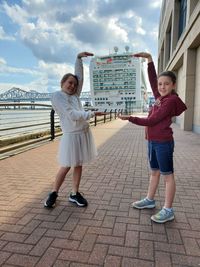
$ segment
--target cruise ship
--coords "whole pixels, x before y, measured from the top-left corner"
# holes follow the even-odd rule
[[[137,111],[145,111],[147,104],[147,89],[142,60],[133,56],[133,54],[129,51],[129,47],[125,47],[125,51],[119,54],[118,48],[114,46],[114,52],[104,56],[97,56],[91,59],[90,64],[90,83],[92,103],[95,108],[98,108],[98,110],[116,110],[122,109],[126,113],[131,113]]]

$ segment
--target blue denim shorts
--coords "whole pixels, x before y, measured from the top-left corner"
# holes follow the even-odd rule
[[[150,166],[152,170],[160,170],[160,173],[164,175],[168,175],[173,173],[174,172],[173,165],[173,159],[174,145],[174,141],[160,142],[152,141],[148,141],[148,155]]]

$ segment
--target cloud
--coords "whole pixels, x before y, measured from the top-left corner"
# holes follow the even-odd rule
[[[105,49],[105,44],[107,44],[107,49],[116,45],[120,46],[131,45],[134,36],[135,42],[140,42],[140,35],[146,35],[147,33],[145,22],[140,15],[150,10],[151,15],[159,5],[160,1],[152,1],[147,4],[145,0],[136,1],[124,0],[97,1],[89,0],[78,0],[75,5],[73,0],[60,1],[59,5],[52,0],[43,1],[41,0],[34,1],[28,0],[24,0],[21,8],[16,4],[11,6],[3,4],[8,16],[20,25],[20,36],[25,45],[32,51],[35,57],[46,62],[64,63],[67,60],[72,63],[74,57],[81,47],[86,50],[91,50],[97,53]],[[148,16],[148,24],[152,27],[154,16]]]
[[[104,17],[116,15],[123,14],[127,12],[132,11],[136,12],[137,14],[141,14],[145,12],[146,11],[144,10],[149,11],[149,8],[159,8],[161,4],[162,0],[153,0],[149,1],[143,0],[134,1],[128,0],[122,0],[124,1],[118,0],[102,1],[98,0],[100,1],[97,1],[97,14],[99,14],[99,16],[104,16]],[[149,19],[151,20],[152,18],[150,17]]]
[[[94,20],[90,19],[84,20],[86,19],[82,18],[73,23],[71,28],[77,40],[81,41],[80,42],[98,45],[100,43],[101,43],[104,38],[106,38],[107,34],[107,30],[105,26],[101,24]]]
[[[72,72],[76,54],[81,51],[90,51],[95,53],[95,55],[104,55],[109,53],[115,45],[119,47],[119,53],[127,44],[131,51],[137,52],[142,50],[151,52],[156,59],[157,51],[157,43],[159,11],[162,0],[122,0],[64,0],[60,1],[50,0],[22,0],[18,5],[19,1],[13,1],[17,3],[11,5],[12,1],[5,1],[1,6],[3,11],[13,23],[16,31],[15,38],[11,36],[6,32],[6,27],[0,26],[0,39],[20,42],[28,48],[32,53],[36,62],[36,66],[32,69],[18,68],[7,65],[4,58],[0,58],[0,73],[5,75],[17,73],[20,75],[27,74],[33,77],[33,84],[28,85],[35,86],[41,84],[41,88],[45,88],[45,90],[52,91],[59,87],[59,81],[62,75],[67,72]],[[85,70],[85,78],[84,88],[89,88],[89,78],[88,61],[86,60],[84,64]],[[16,61],[13,65],[17,65]]]
[[[60,90],[60,81],[64,74],[69,73],[74,73],[74,66],[75,62],[72,64],[63,64],[47,63],[43,61],[39,61],[39,64],[38,69],[39,69],[41,73],[45,73],[48,81],[48,91],[51,92],[56,90]],[[83,59],[84,69],[84,80],[83,91],[88,91],[90,86],[89,83],[89,67],[87,63],[88,63],[89,59],[85,59],[87,58]]]
[[[21,88],[19,85],[18,87],[16,83],[16,87],[15,84],[13,83],[2,83],[1,81],[0,86],[0,94],[5,92],[12,88],[13,87],[15,87]]]
[[[80,17],[76,20],[75,20],[71,27],[76,39],[83,43],[86,43],[100,47],[105,40],[107,43],[114,42],[127,42],[127,34],[125,30],[118,24],[118,20],[114,18],[112,18],[102,21],[101,19],[95,20],[97,19],[91,18]]]
[[[155,9],[159,9],[158,8],[160,9],[162,4],[162,1],[158,0],[154,0],[156,1],[152,1],[150,4],[150,8],[151,7]]]
[[[6,60],[4,58],[0,58],[0,66],[1,64],[6,65]]]
[[[143,22],[142,18],[137,16],[136,27],[136,31],[135,29],[136,33],[143,35],[147,34],[146,33],[146,32],[143,27]]]
[[[22,8],[18,5],[17,4],[10,6],[9,6],[5,1],[2,6],[5,11],[5,12],[8,16],[13,22],[18,24],[21,25],[22,25],[27,22],[28,18],[29,18],[29,14],[27,13],[25,9]]]
[[[25,84],[15,82],[13,83],[0,83],[0,94],[6,91],[7,91],[13,87],[19,88],[25,90],[25,91],[29,91],[34,90],[40,92],[48,92],[48,87],[47,85],[48,81],[44,79],[38,79],[29,83],[25,83]]]
[[[0,26],[0,40],[6,40],[13,41],[16,39],[12,36],[8,36],[5,32],[2,26]]]
[[[21,29],[20,35],[23,41],[32,51],[36,58],[43,60],[47,62],[64,62],[67,60],[72,61],[71,57],[75,56],[74,48],[76,48],[76,44],[71,40],[67,40],[71,38],[67,33],[63,33],[64,29],[54,28],[45,27],[45,23],[40,21],[39,25],[31,23],[26,23]]]
[[[2,58],[0,58],[0,74],[8,75],[13,74],[18,74],[25,75],[23,74],[36,75],[40,75],[40,72],[39,71],[26,68],[20,68],[9,66],[7,65],[6,61]]]

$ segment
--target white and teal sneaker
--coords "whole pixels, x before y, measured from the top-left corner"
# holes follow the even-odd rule
[[[131,206],[134,208],[141,209],[150,209],[155,208],[155,200],[150,200],[146,198],[143,199],[135,202],[133,202]]]
[[[170,211],[164,208],[162,208],[158,213],[152,216],[151,215],[151,220],[157,223],[164,223],[168,221],[170,221],[174,219],[174,214],[173,210]]]

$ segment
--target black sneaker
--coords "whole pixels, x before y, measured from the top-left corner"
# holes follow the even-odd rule
[[[77,204],[78,206],[83,207],[88,205],[88,203],[86,199],[78,192],[74,195],[71,193],[69,199],[69,201]]]
[[[55,204],[56,200],[58,196],[57,192],[54,191],[54,192],[49,193],[49,195],[47,199],[44,204],[44,206],[48,208],[52,208]]]

